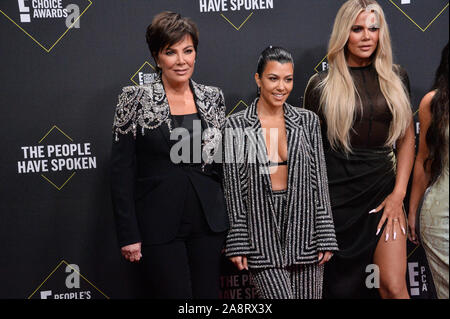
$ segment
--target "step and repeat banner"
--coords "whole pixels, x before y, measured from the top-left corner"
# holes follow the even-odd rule
[[[256,92],[254,77],[259,53],[269,45],[285,47],[292,52],[295,60],[295,85],[289,102],[295,106],[302,106],[302,97],[309,76],[327,67],[326,50],[335,15],[343,0],[31,0],[0,0],[0,90],[2,153],[0,160],[0,238],[2,255],[0,259],[0,299],[56,299],[139,298],[144,290],[138,266],[125,261],[121,256],[116,237],[109,188],[109,160],[112,137],[112,124],[117,98],[123,86],[145,84],[154,77],[154,66],[145,41],[145,32],[154,15],[165,10],[175,11],[192,18],[199,26],[200,38],[194,81],[221,87],[225,94],[228,114],[242,110],[252,102]],[[415,112],[422,97],[430,88],[440,57],[441,50],[449,40],[449,0],[378,0],[385,11],[392,35],[395,62],[407,69],[411,83],[413,108]],[[409,292],[413,298],[433,298],[435,292],[422,247],[409,244],[407,276]],[[256,299],[256,292],[247,272],[239,272],[224,257],[221,281],[221,299]]]

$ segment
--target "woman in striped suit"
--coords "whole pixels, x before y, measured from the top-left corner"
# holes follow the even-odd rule
[[[323,264],[330,259],[337,246],[330,206],[325,165],[318,117],[312,112],[290,106],[286,101],[293,87],[293,74],[294,64],[291,54],[282,48],[269,47],[261,53],[255,78],[260,96],[246,110],[228,117],[224,138],[224,189],[231,227],[226,242],[225,253],[239,269],[248,269],[261,298],[271,299],[320,299],[322,294]]]

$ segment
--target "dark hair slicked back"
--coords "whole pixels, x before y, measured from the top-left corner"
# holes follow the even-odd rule
[[[257,71],[257,72],[261,77],[269,60],[270,61],[275,61],[283,64],[286,63],[292,63],[293,67],[294,65],[294,61],[291,54],[285,49],[281,47],[277,47],[269,46],[262,52],[258,60]]]

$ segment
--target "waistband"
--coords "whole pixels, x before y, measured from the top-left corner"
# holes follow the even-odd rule
[[[324,149],[325,154],[333,157],[352,161],[353,160],[386,160],[386,159],[390,160],[395,157],[394,152],[392,148],[384,147],[376,147],[378,148],[366,149],[360,149],[354,148],[350,153],[346,153],[328,148]]]
[[[272,190],[272,194],[275,196],[277,196],[282,197],[287,195],[287,189],[283,189],[285,190]]]

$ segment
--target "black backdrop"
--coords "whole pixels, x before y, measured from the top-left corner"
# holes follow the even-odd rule
[[[254,76],[258,54],[269,45],[281,45],[290,50],[295,57],[295,88],[288,102],[300,107],[305,86],[310,76],[324,66],[327,44],[335,14],[343,1],[339,0],[245,0],[169,0],[0,0],[0,90],[2,146],[0,184],[0,298],[139,298],[142,289],[137,266],[125,262],[121,257],[117,243],[110,200],[108,175],[112,120],[121,86],[144,83],[152,74],[152,63],[145,41],[145,30],[154,15],[164,10],[177,11],[196,20],[200,31],[200,43],[194,78],[197,82],[221,87],[225,93],[228,113],[245,108],[253,99],[255,92]],[[384,9],[391,29],[395,62],[406,67],[411,81],[413,106],[416,111],[422,96],[429,90],[442,48],[448,41],[448,0],[378,0]],[[433,298],[433,287],[422,249],[408,244],[408,285],[413,298]],[[224,259],[222,282],[222,297],[247,299],[256,296],[246,273],[240,274]],[[209,7],[209,2],[227,4],[226,8]],[[245,8],[245,4],[258,5]]]

